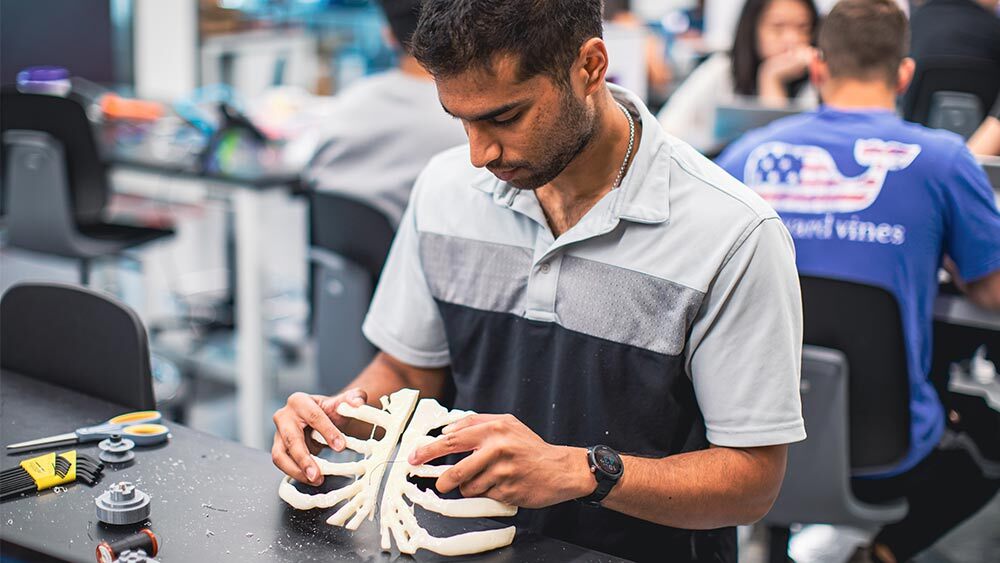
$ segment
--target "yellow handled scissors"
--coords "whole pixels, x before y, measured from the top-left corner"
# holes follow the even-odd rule
[[[162,419],[161,413],[157,411],[137,411],[117,416],[100,425],[80,428],[72,432],[6,446],[8,454],[18,453],[46,447],[56,447],[73,444],[97,441],[107,438],[114,434],[119,434],[124,438],[130,439],[138,446],[152,445],[164,442],[168,439],[169,429],[158,422]]]

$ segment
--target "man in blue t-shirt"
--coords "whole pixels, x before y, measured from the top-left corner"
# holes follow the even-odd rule
[[[1000,214],[988,179],[958,136],[904,122],[895,114],[895,100],[912,79],[914,62],[905,57],[908,42],[906,17],[890,0],[843,0],[833,9],[820,28],[818,57],[811,66],[811,78],[826,104],[817,111],[787,118],[744,136],[721,155],[718,164],[763,196],[779,213],[795,241],[799,272],[808,275],[843,279],[887,288],[898,298],[902,317],[910,372],[911,449],[901,465],[875,479],[855,480],[857,494],[873,499],[906,496],[910,507],[905,520],[885,527],[873,541],[872,557],[883,561],[908,560],[980,508],[995,494],[1000,482],[988,480],[966,451],[937,449],[946,425],[941,402],[928,378],[932,353],[932,312],[938,286],[938,269],[945,263],[974,303],[1000,310]]]

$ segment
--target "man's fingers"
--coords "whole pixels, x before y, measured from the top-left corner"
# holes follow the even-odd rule
[[[470,498],[481,497],[489,492],[493,488],[494,484],[493,478],[489,471],[483,471],[478,475],[458,486],[463,497]]]
[[[479,450],[457,463],[437,478],[436,487],[439,492],[446,493],[457,487],[461,487],[461,491],[464,496],[477,496],[487,490],[493,483],[489,468],[496,456],[489,450]],[[466,494],[466,486],[478,480],[478,484],[474,487],[478,492],[471,494]]]
[[[472,414],[442,428],[442,434],[447,434],[466,428],[494,420],[501,415],[489,414]]]
[[[284,418],[279,421],[278,430],[283,450],[294,462],[302,472],[306,482],[317,486],[322,480],[317,466],[306,444],[306,439],[302,429]]]
[[[301,468],[286,453],[282,436],[276,431],[271,452],[274,465],[287,475],[298,481],[308,483],[309,481]]]
[[[345,400],[353,406],[357,407],[367,403],[367,393],[361,389],[353,389],[345,392]]]
[[[338,452],[343,450],[345,443],[342,433],[334,424],[328,415],[311,396],[304,396],[295,400],[289,401],[295,412],[305,425],[319,432],[331,448]]]
[[[319,432],[330,447],[336,451],[342,451],[345,446],[345,440],[342,433],[334,424],[323,410],[314,404],[308,407],[306,413],[302,414],[304,420],[308,427],[313,429]]]
[[[410,455],[408,460],[411,465],[421,465],[438,458],[451,454],[478,450],[485,439],[489,438],[491,425],[479,424],[464,429],[451,432],[443,435],[426,445],[416,449]]]
[[[344,392],[335,396],[324,398],[321,402],[322,409],[332,416],[337,414],[336,409],[341,402],[346,402],[355,407],[363,405],[367,402],[367,394],[364,390],[355,388]]]

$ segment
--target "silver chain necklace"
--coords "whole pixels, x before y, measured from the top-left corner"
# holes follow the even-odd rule
[[[635,127],[633,118],[630,113],[622,103],[616,102],[618,106],[625,115],[629,124],[629,141],[626,154],[615,181],[612,186],[612,190],[619,187],[622,180],[633,151],[634,145]]]

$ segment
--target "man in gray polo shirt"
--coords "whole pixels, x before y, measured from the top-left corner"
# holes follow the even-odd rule
[[[483,412],[446,428],[443,438],[414,452],[413,464],[448,455],[473,452],[436,480],[439,491],[494,498],[521,506],[516,523],[544,534],[631,559],[736,561],[734,525],[758,520],[772,504],[783,476],[787,444],[805,438],[798,391],[801,332],[800,303],[791,240],[775,213],[759,197],[683,143],[666,135],[636,95],[605,83],[608,56],[601,35],[601,0],[441,0],[425,3],[413,44],[414,54],[435,77],[441,105],[464,124],[470,143],[434,158],[418,179],[363,329],[382,352],[345,392],[332,398],[295,393],[275,415],[274,462],[300,482],[320,482],[307,430],[316,428],[336,450],[344,447],[341,433],[358,434],[365,430],[334,412],[340,402],[370,401],[402,387],[419,388],[424,396],[450,397],[455,407]]]

